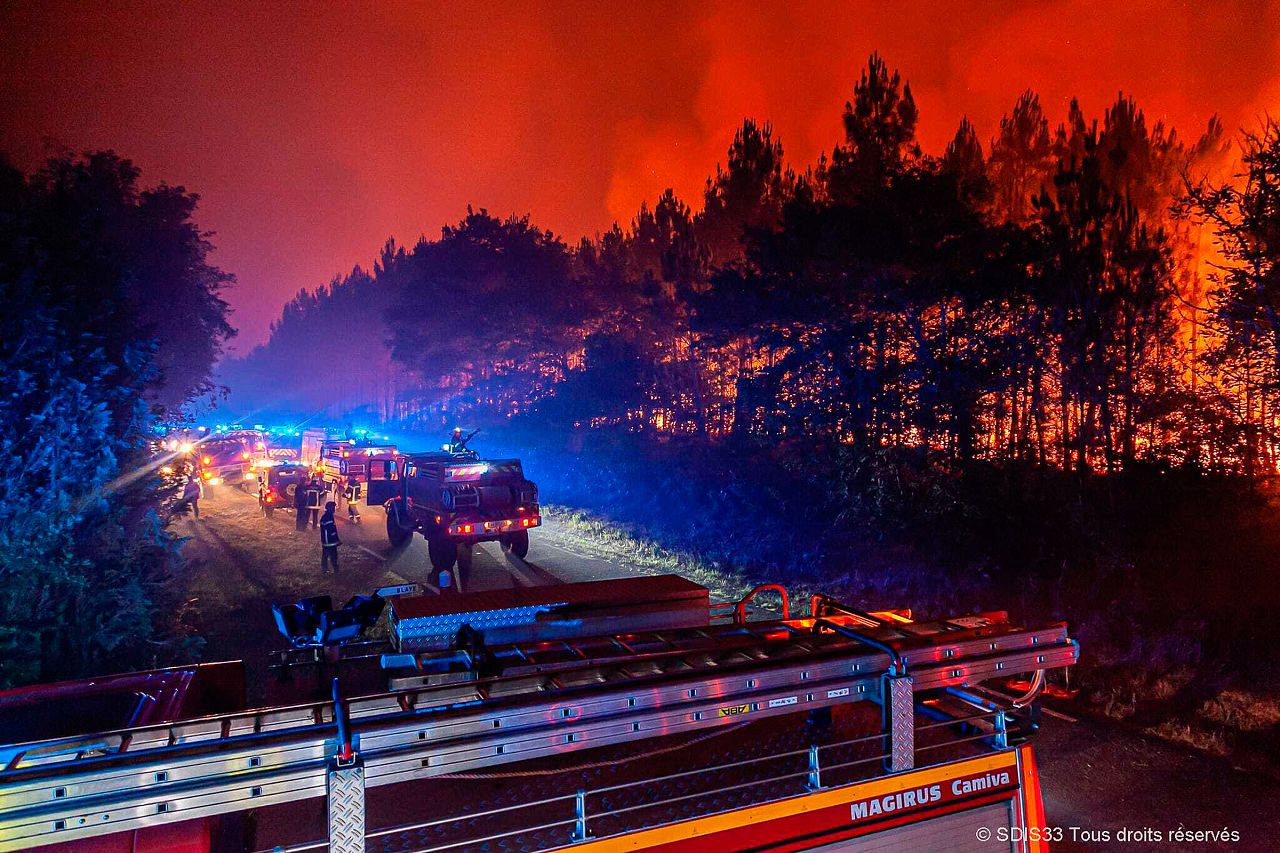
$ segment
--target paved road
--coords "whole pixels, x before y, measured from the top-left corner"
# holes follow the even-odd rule
[[[1248,850],[1280,850],[1280,782],[1233,768],[1229,763],[1125,732],[1103,723],[1048,718],[1036,743],[1050,823],[1063,828],[1065,843],[1054,845],[1054,850]],[[191,539],[186,548],[196,564],[191,586],[206,620],[200,627],[210,641],[207,658],[259,660],[267,649],[277,647],[268,604],[326,592],[338,600],[384,584],[411,581],[427,583],[434,579],[422,538],[398,552],[387,543],[382,509],[364,509],[364,524],[350,526],[339,512],[343,567],[336,577],[319,575],[319,536],[314,530],[295,531],[293,512],[278,512],[270,519],[262,517],[255,497],[224,486],[209,489],[200,520],[178,523]],[[463,588],[483,590],[560,581],[582,581],[631,576],[638,571],[589,553],[592,549],[548,517],[545,528],[534,535],[528,562],[509,559],[496,544],[482,545]],[[1168,834],[1179,828],[1196,831],[1236,831],[1239,843],[1176,842]],[[1161,841],[1120,842],[1124,830],[1159,830]],[[1104,831],[1110,840],[1098,841]]]
[[[292,601],[306,596],[328,594],[337,602],[387,584],[418,582],[434,592],[438,578],[431,569],[425,540],[418,536],[402,549],[392,548],[385,534],[385,511],[363,506],[361,524],[348,523],[344,504],[337,514],[341,539],[341,567],[336,576],[321,575],[318,531],[296,529],[293,510],[276,510],[269,519],[260,512],[256,496],[227,485],[207,488],[199,522],[189,517],[177,522],[176,529],[189,539],[184,551],[194,564],[188,586],[199,605],[201,633],[208,638],[207,659],[241,658],[255,662],[277,644],[269,603]],[[527,562],[509,557],[496,543],[484,543],[477,550],[471,570],[460,578],[462,590],[484,590],[633,576],[636,572],[574,548],[572,538],[550,517],[535,534]]]

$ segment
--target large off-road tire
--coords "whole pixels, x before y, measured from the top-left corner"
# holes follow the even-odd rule
[[[458,558],[459,550],[456,542],[448,536],[436,533],[428,538],[429,555],[433,568],[439,571],[451,569]]]
[[[398,511],[393,508],[388,508],[387,511],[386,529],[388,538],[393,547],[399,548],[409,542],[413,534],[413,530],[402,527],[399,522],[399,516]]]
[[[510,535],[507,539],[503,541],[503,547],[508,549],[516,556],[522,559],[526,558],[529,550],[529,534],[527,530],[522,530]]]

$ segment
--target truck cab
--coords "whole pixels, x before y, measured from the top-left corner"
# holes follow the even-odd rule
[[[261,435],[248,431],[239,431],[234,433],[212,437],[199,444],[193,449],[192,454],[204,481],[212,486],[224,483],[239,485],[247,480],[256,479],[252,469],[253,456],[266,448]]]
[[[334,485],[337,492],[346,480],[353,477],[362,483],[385,477],[386,463],[395,461],[398,449],[392,444],[353,440],[325,441],[321,446],[319,463],[324,479]]]
[[[528,554],[529,530],[542,524],[536,484],[526,479],[519,459],[481,460],[471,453],[453,454],[442,452],[398,455],[384,464],[385,479],[370,479],[367,491],[367,504],[386,507],[388,537],[394,546],[404,545],[417,531],[427,539],[432,566],[438,571],[447,571],[456,563],[463,572],[470,568],[473,547],[479,542],[496,541],[522,559]]]

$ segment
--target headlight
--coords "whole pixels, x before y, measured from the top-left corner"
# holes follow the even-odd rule
[[[213,477],[208,481],[210,485],[218,485],[222,483],[221,478],[217,477]]]

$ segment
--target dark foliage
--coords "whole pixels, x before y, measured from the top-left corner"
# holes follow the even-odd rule
[[[149,466],[148,429],[160,414],[174,412],[183,402],[209,390],[213,361],[231,332],[219,292],[231,278],[206,262],[210,246],[190,218],[197,199],[178,188],[138,189],[138,169],[109,152],[55,159],[29,178],[5,166],[0,179],[0,333],[0,458],[7,460],[0,478],[0,686],[172,660],[185,652],[170,581],[178,563],[175,540],[165,532]]]

